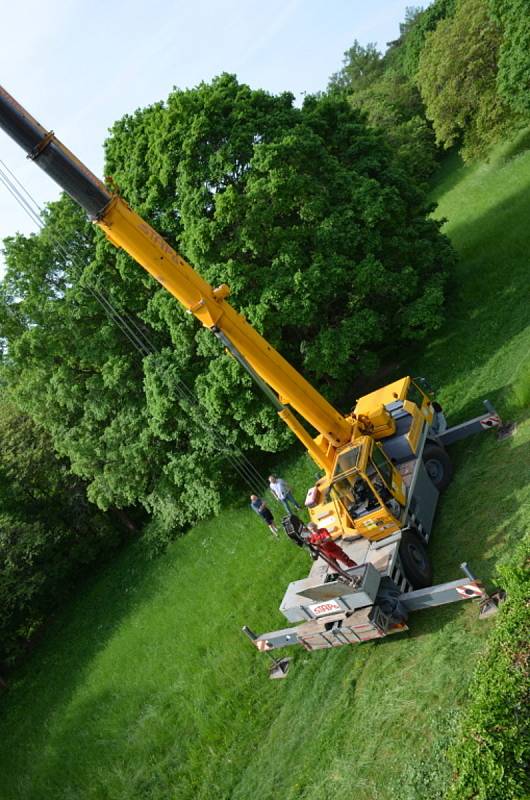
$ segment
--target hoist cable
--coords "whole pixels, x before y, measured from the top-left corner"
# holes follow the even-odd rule
[[[144,332],[132,318],[127,321],[100,290],[86,284],[81,284],[82,288],[86,288],[100,304],[111,321],[119,327],[142,357],[159,352]],[[208,426],[201,418],[193,418],[217,443],[217,447],[230,462],[239,475],[250,487],[254,491],[256,487],[269,488],[264,478],[241,450],[237,448],[233,456],[228,450],[221,434]],[[29,192],[1,159],[0,162],[12,179],[0,168],[0,179],[10,193],[26,213],[40,228],[44,230],[45,224],[41,216],[42,212],[38,204]],[[198,400],[191,389],[181,379],[177,378],[177,391],[180,397],[185,400],[198,410],[202,410]],[[68,252],[63,242],[56,235],[56,242],[64,257],[79,266],[77,259]],[[23,192],[30,202],[21,193]]]
[[[123,317],[101,291],[89,285],[85,285],[101,305],[109,317],[122,331],[142,356],[158,352],[156,348],[137,324],[130,316],[129,321]],[[237,463],[218,432],[212,429],[200,420],[199,424],[217,441],[218,447],[249,485],[254,486],[255,481],[262,488],[269,488],[264,478],[238,447],[235,453],[242,463]],[[39,211],[38,215],[21,195],[16,186],[4,174],[4,183],[23,208],[40,227],[44,228],[40,208],[34,198],[8,167],[5,167],[15,182]],[[181,398],[185,398],[194,406],[201,410],[198,400],[191,390],[181,379],[176,379],[180,385],[177,389]],[[67,251],[65,243],[56,238],[60,249],[66,259],[76,263],[76,259]],[[135,327],[138,335],[131,328]],[[242,474],[241,466],[245,474]]]

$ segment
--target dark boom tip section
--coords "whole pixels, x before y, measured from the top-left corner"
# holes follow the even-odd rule
[[[101,181],[92,174],[51,132],[47,132],[25,109],[0,86],[0,126],[37,164],[45,172],[93,218],[97,218],[109,202],[112,196]]]

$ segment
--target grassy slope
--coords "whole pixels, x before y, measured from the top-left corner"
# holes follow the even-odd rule
[[[286,682],[267,681],[264,663],[238,632],[244,622],[261,631],[283,624],[277,608],[286,582],[305,573],[306,557],[285,540],[273,541],[259,520],[242,507],[199,526],[156,561],[147,561],[138,544],[96,577],[77,600],[61,614],[0,704],[0,800],[167,798],[246,800],[251,797],[316,800],[435,798],[446,773],[442,754],[454,711],[466,700],[466,688],[476,655],[483,649],[492,621],[479,623],[475,605],[460,604],[413,616],[411,632],[377,643],[312,654],[293,650],[294,664]],[[465,442],[453,450],[457,474],[442,503],[432,546],[437,581],[459,576],[458,564],[464,558],[487,579],[530,521],[528,478],[530,426],[524,406],[528,404],[527,355],[530,349],[528,321],[527,221],[530,213],[530,153],[513,146],[498,150],[491,164],[465,168],[449,162],[438,184],[439,213],[449,219],[446,229],[462,255],[446,327],[414,363],[403,361],[401,367],[444,387],[439,396],[453,419],[478,411],[480,398],[487,396],[520,421],[517,436],[499,445],[491,435]],[[291,478],[301,491],[314,471],[303,456],[291,466]],[[431,785],[414,788],[429,777]]]

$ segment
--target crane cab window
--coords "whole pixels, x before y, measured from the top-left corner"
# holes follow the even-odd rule
[[[339,453],[336,460],[333,473],[334,478],[350,470],[354,469],[357,465],[361,449],[360,447],[352,447]]]
[[[370,461],[372,467],[382,481],[384,488],[391,494],[393,470],[392,465],[382,450],[376,443],[374,445]]]
[[[344,507],[353,520],[360,518],[380,507],[379,502],[369,483],[359,473],[357,468],[362,448],[358,446],[349,448],[338,454],[333,472],[332,487],[334,496]],[[372,472],[376,471],[372,464]]]
[[[340,480],[333,483],[333,489],[336,496],[343,505],[350,516],[354,520],[366,515],[379,507],[379,503],[369,484],[364,479],[359,476],[352,475],[349,482],[344,480]]]
[[[426,395],[417,385],[414,381],[411,381],[410,385],[407,392],[407,400],[412,401],[420,410],[426,399]]]

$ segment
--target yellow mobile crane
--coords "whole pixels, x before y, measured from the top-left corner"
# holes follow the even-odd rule
[[[449,430],[439,406],[433,402],[422,384],[406,377],[359,399],[351,413],[342,415],[305,379],[228,303],[229,286],[212,287],[143,219],[84,166],[54,135],[39,123],[0,86],[0,127],[24,149],[28,156],[82,207],[113,244],[125,250],[214,335],[252,376],[324,474],[311,491],[308,503],[311,519],[335,538],[347,540],[361,571],[339,574],[341,585],[329,564],[319,560],[303,587],[291,583],[281,608],[290,621],[323,619],[326,630],[330,629],[330,619],[346,620],[356,609],[375,606],[382,579],[388,579],[403,596],[428,587],[433,577],[425,547],[429,537],[439,491],[450,479],[451,466],[444,445],[477,431],[500,425],[500,418],[490,404],[485,414]],[[271,649],[298,641],[310,649],[316,646],[294,629],[253,637],[261,649]],[[443,590],[431,606],[461,598],[451,590]],[[286,531],[295,537],[300,531],[300,520],[286,519]],[[383,636],[391,623],[391,614],[385,624],[373,627]],[[300,421],[294,411],[318,432],[315,438]],[[408,608],[423,607],[421,597],[415,607],[410,601]],[[360,595],[356,602],[346,599],[353,594]],[[476,585],[469,572],[467,582]]]

